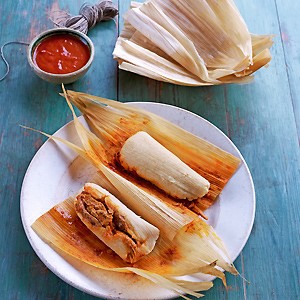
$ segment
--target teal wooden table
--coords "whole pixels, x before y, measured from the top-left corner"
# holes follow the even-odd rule
[[[162,83],[118,70],[111,54],[123,21],[122,16],[129,6],[129,0],[120,0],[118,4],[120,15],[116,23],[112,21],[100,24],[88,34],[96,46],[96,56],[93,66],[86,76],[68,88],[122,101],[149,101],[167,103],[187,109],[207,119],[226,133],[240,150],[248,164],[255,184],[257,203],[255,223],[250,237],[244,249],[235,262],[237,269],[249,280],[250,285],[240,277],[228,276],[229,291],[225,290],[220,281],[216,279],[214,288],[206,293],[206,299],[300,299],[300,245],[299,241],[300,225],[300,179],[299,175],[300,165],[299,139],[300,119],[300,46],[299,21],[300,1],[266,0],[237,0],[237,4],[251,32],[275,35],[275,43],[271,50],[273,58],[269,68],[260,70],[252,84],[193,88]],[[12,69],[5,80],[0,83],[0,147],[1,151],[0,246],[0,299],[79,299],[88,300],[97,299],[66,284],[45,267],[33,251],[22,228],[19,207],[20,191],[24,175],[32,158],[44,141],[41,136],[29,133],[20,128],[20,123],[53,133],[72,118],[64,101],[58,94],[60,87],[43,81],[32,73],[26,59],[26,46],[10,45],[5,48],[5,53]],[[81,5],[81,1],[62,0],[58,2],[53,0],[33,1],[2,1],[0,3],[0,44],[10,41],[29,41],[39,33],[53,26],[47,15],[58,8],[64,8],[76,15]],[[0,77],[5,71],[4,63],[0,62]]]

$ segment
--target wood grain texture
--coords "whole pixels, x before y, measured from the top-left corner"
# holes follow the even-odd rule
[[[10,45],[4,49],[6,57],[10,64],[11,70],[7,78],[0,83],[0,99],[1,103],[0,118],[0,128],[1,166],[4,174],[1,179],[0,217],[2,221],[0,225],[0,298],[5,300],[12,299],[97,299],[66,284],[45,267],[33,251],[27,240],[21,224],[19,205],[20,192],[23,178],[30,161],[45,139],[37,134],[30,133],[20,128],[19,124],[27,125],[51,133],[55,131],[71,119],[71,115],[63,98],[57,94],[62,91],[60,87],[43,81],[32,72],[27,62],[26,51],[26,46]],[[32,38],[42,31],[53,27],[47,16],[50,11],[59,8],[67,9],[73,14],[77,14],[82,3],[81,1],[21,1],[17,2],[1,1],[0,12],[5,16],[1,18],[0,33],[0,45],[13,40],[30,42]],[[116,25],[113,21],[104,23],[92,30],[89,35],[94,42],[96,50],[94,63],[88,73],[81,79],[67,88],[85,91],[116,99],[117,91],[117,67],[111,56],[117,35]],[[0,63],[0,72],[4,74],[4,64]]]
[[[242,86],[227,86],[227,106],[230,136],[244,156],[251,170],[256,188],[257,204],[256,218],[254,228],[244,252],[245,277],[252,283],[246,289],[247,299],[297,299],[299,295],[299,220],[300,211],[298,203],[299,187],[299,149],[291,95],[284,53],[280,36],[280,28],[277,16],[276,2],[271,1],[250,1],[252,3],[238,2],[241,11],[251,32],[276,34],[275,43],[272,49],[273,60],[269,68],[258,73],[254,84]],[[263,18],[257,18],[256,12],[261,11]]]
[[[300,57],[300,37],[299,33],[300,23],[299,16],[297,12],[300,8],[300,2],[298,1],[292,2],[288,1],[276,0],[275,2],[277,13],[278,20],[279,24],[280,41],[282,45],[283,49],[283,54],[285,62],[285,67],[287,71],[287,76],[294,112],[298,134],[298,140],[300,137],[300,92],[299,79]]]
[[[247,161],[254,180],[257,199],[256,219],[249,241],[235,263],[241,274],[249,280],[250,285],[240,277],[228,276],[229,291],[216,279],[214,288],[206,293],[206,299],[300,299],[299,222],[300,211],[298,198],[300,193],[299,174],[300,165],[299,142],[300,114],[299,83],[300,67],[299,2],[278,0],[253,1],[237,0],[237,4],[251,32],[264,34],[275,33],[275,44],[271,50],[273,57],[270,67],[259,71],[254,82],[248,85],[231,85],[212,87],[191,88],[162,83],[123,71],[119,71],[111,55],[119,30],[122,26],[122,16],[129,7],[130,0],[122,0],[118,3],[120,12],[119,23],[107,22],[97,26],[89,34],[95,45],[96,51],[95,61],[89,72],[77,82],[68,86],[73,89],[123,101],[151,101],[172,104],[189,110],[207,119],[228,135],[238,147]],[[0,207],[0,299],[79,299],[88,300],[97,299],[66,284],[46,268],[35,254],[28,242],[22,228],[19,210],[19,198],[23,178],[30,161],[44,140],[41,136],[24,131],[17,125],[24,124],[52,133],[72,118],[64,101],[58,94],[60,87],[44,82],[32,73],[26,61],[26,46],[12,45],[5,48],[5,53],[11,66],[11,73],[0,85],[0,145],[2,174],[0,182],[1,193]],[[41,1],[1,1],[0,44],[13,40],[28,41],[43,30],[53,27],[47,16],[50,11],[59,8],[66,8],[73,14],[77,14],[82,2],[67,0],[60,1],[45,0]],[[0,78],[5,66],[0,62]]]

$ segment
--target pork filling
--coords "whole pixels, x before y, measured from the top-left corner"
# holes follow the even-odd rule
[[[112,235],[119,233],[123,233],[128,237],[136,244],[137,242],[134,234],[127,224],[124,217],[120,215],[118,211],[114,210],[106,201],[106,196],[104,195],[100,198],[96,198],[88,192],[84,191],[79,195],[77,197],[77,201],[75,207],[76,211],[82,214],[85,220],[89,221],[93,226],[99,226],[104,227],[109,230]]]

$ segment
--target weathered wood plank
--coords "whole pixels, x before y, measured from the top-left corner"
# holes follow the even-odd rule
[[[237,265],[245,277],[251,281],[250,285],[243,283],[234,277],[229,277],[230,290],[227,295],[229,299],[240,299],[242,295],[246,298],[253,299],[282,298],[286,295],[294,297],[297,287],[296,283],[299,278],[299,268],[294,266],[291,273],[287,268],[282,272],[282,250],[291,251],[296,256],[295,252],[300,239],[291,240],[291,236],[296,234],[299,229],[299,222],[296,218],[298,211],[295,198],[299,191],[299,187],[295,181],[299,174],[299,150],[296,143],[295,126],[283,52],[280,42],[276,40],[276,44],[272,50],[274,58],[269,69],[260,71],[256,76],[256,80],[253,84],[242,86],[233,85],[209,88],[214,94],[218,88],[222,93],[212,95],[216,105],[211,108],[208,103],[204,103],[206,88],[196,89],[177,87],[156,82],[136,75],[120,72],[120,100],[153,101],[168,103],[187,108],[205,117],[223,129],[233,140],[241,150],[248,162],[253,175],[257,190],[258,202],[258,210],[254,231]],[[272,33],[279,35],[279,29],[275,5],[273,1],[262,2],[258,1],[251,2],[237,1],[250,29],[254,32],[263,34]],[[219,299],[226,294],[219,285],[212,290],[206,293],[209,299]],[[289,224],[285,230],[287,232],[284,247],[280,242],[280,236],[283,232],[284,224]],[[194,110],[194,101],[190,102],[189,97],[198,97],[198,108]],[[288,189],[287,182],[293,181],[294,190]],[[286,162],[287,158],[294,162],[293,166],[288,166]],[[293,260],[286,259],[285,263],[292,267]],[[272,270],[269,276],[262,275],[267,270]],[[289,278],[289,272],[291,280],[282,281],[281,278]],[[287,206],[284,202],[288,202],[292,209]],[[133,89],[135,86],[144,86],[140,88]],[[287,215],[291,222],[282,215]],[[129,4],[124,4],[126,10]],[[261,227],[258,233],[257,226]],[[256,159],[261,155],[261,160]],[[227,112],[226,117],[222,114]],[[291,125],[286,128],[285,124]]]
[[[286,63],[280,36],[280,29],[277,17],[276,5],[275,1],[254,1],[248,2],[238,1],[238,5],[251,31],[257,33],[272,33],[276,35],[275,44],[272,49],[273,59],[269,68],[258,73],[253,84],[242,86],[227,86],[227,102],[228,120],[230,136],[246,158],[253,176],[257,197],[257,208],[255,226],[244,252],[245,277],[252,283],[246,286],[246,294],[248,299],[295,299],[299,297],[299,207],[298,203],[299,187],[299,167],[300,159],[296,128],[293,111],[293,106],[286,69]],[[285,22],[290,23],[287,17]]]
[[[22,181],[30,160],[45,139],[39,135],[27,132],[19,127],[20,123],[52,133],[72,118],[64,99],[57,94],[61,91],[60,87],[43,81],[32,72],[27,63],[26,46],[10,45],[5,48],[5,53],[11,68],[10,74],[0,85],[0,132],[1,166],[3,175],[0,182],[1,195],[0,202],[1,207],[0,214],[0,299],[97,299],[85,294],[66,284],[45,267],[35,254],[28,242],[23,231],[19,211],[19,200]],[[47,13],[58,8],[70,9],[71,14],[77,14],[83,1],[50,1],[5,1],[1,3],[0,10],[3,15],[0,22],[0,44],[15,40],[29,42],[36,34],[54,26],[48,19]],[[116,66],[111,57],[117,34],[115,22],[107,22],[99,25],[91,31],[89,35],[94,42],[96,50],[95,60],[89,72],[81,79],[68,87],[101,95],[105,97],[116,98],[117,86]],[[4,72],[4,65],[0,62],[0,77]]]
[[[300,139],[300,91],[299,80],[300,58],[299,54],[300,44],[300,37],[299,33],[300,23],[299,17],[300,1],[289,1],[275,0],[279,20],[280,32],[280,36],[278,36],[278,41],[282,42],[283,49],[283,53],[285,61],[285,68],[287,69],[287,73],[289,84],[291,97],[293,102],[293,106],[296,122],[298,134],[298,138]]]

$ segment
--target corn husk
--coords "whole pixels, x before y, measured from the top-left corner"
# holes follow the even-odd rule
[[[37,234],[47,243],[51,246],[64,252],[81,261],[99,268],[119,272],[129,272],[134,273],[150,280],[181,295],[185,293],[198,297],[202,295],[195,292],[205,290],[213,286],[208,282],[178,281],[178,276],[188,275],[196,273],[210,274],[221,278],[226,286],[225,276],[216,266],[222,267],[236,275],[236,270],[231,264],[223,244],[211,227],[198,218],[179,229],[173,240],[170,240],[166,229],[162,230],[159,238],[153,251],[148,255],[143,257],[137,262],[133,264],[127,263],[114,253],[103,243],[81,222],[76,213],[73,204],[75,198],[70,198],[59,204],[54,207],[35,221],[32,227]],[[167,217],[160,225],[160,229],[169,226]],[[127,199],[126,189],[121,190],[123,195],[122,200]],[[136,202],[136,206],[139,206],[139,202]]]
[[[179,204],[189,208],[196,213],[200,213],[215,203],[218,196],[226,184],[238,167],[240,160],[232,155],[160,117],[152,113],[115,101],[72,91],[68,91],[68,97],[73,104],[82,112],[89,126],[94,133],[101,141],[101,147],[97,148],[98,153],[102,158],[103,163],[110,167],[113,165],[115,171],[122,176],[137,185],[142,189],[155,195],[166,202],[175,205]],[[184,201],[176,201],[158,190],[154,190],[152,185],[148,185],[147,182],[142,182],[134,176],[132,176],[126,172],[115,163],[115,159],[126,140],[139,131],[145,131],[162,145],[174,154],[195,171],[210,182],[210,188],[208,194],[192,203]]]
[[[188,281],[178,284],[176,278],[173,279],[172,272],[168,272],[168,269],[172,269],[172,265],[167,265],[165,263],[170,261],[165,257],[161,257],[159,253],[159,246],[163,254],[163,249],[167,249],[167,247],[160,246],[158,241],[157,245],[151,255],[146,256],[147,259],[142,259],[135,264],[131,264],[127,263],[114,253],[90,231],[87,228],[80,220],[75,211],[73,203],[75,199],[71,197],[53,208],[36,220],[32,226],[33,230],[47,243],[56,250],[57,249],[81,261],[101,269],[124,273],[134,273],[173,291],[179,295],[188,294],[198,297],[203,296],[195,291],[207,290],[212,287],[212,283],[208,282],[194,282]],[[220,271],[214,269],[213,265],[208,267],[208,272],[217,273],[214,275],[219,275]],[[159,262],[166,265],[159,267]],[[145,266],[149,267],[149,271]],[[161,268],[159,273],[158,268]]]
[[[251,74],[263,66],[267,65],[271,59],[269,49],[272,44],[272,36],[254,36],[250,34],[245,23],[233,1],[229,0],[220,2],[216,1],[184,0],[152,0],[142,3],[133,2],[130,10],[125,14],[124,28],[117,41],[113,54],[114,58],[118,61],[120,69],[136,73],[157,80],[181,85],[196,86],[230,83],[243,83],[251,81]],[[259,39],[260,47],[256,46]]]
[[[179,276],[201,273],[220,277],[226,286],[225,276],[221,270],[225,270],[237,275],[236,270],[232,264],[223,243],[211,226],[202,220],[191,208],[177,202],[144,183],[140,183],[136,178],[128,176],[115,164],[114,157],[126,139],[137,131],[144,130],[153,136],[166,147],[170,149],[197,172],[205,174],[215,187],[209,194],[216,196],[235,171],[239,163],[237,158],[181,129],[169,122],[155,115],[127,105],[110,100],[94,97],[90,95],[68,91],[65,95],[74,117],[74,124],[81,141],[81,145],[75,145],[62,139],[46,135],[56,140],[64,143],[99,169],[98,176],[95,182],[100,185],[121,200],[127,207],[160,230],[160,235],[152,252],[133,264],[127,263],[115,254],[103,243],[81,222],[74,209],[74,198],[70,198],[55,206],[35,221],[32,227],[39,236],[51,246],[86,263],[102,269],[118,272],[131,272],[148,279],[161,286],[169,289],[185,298],[184,293],[197,297],[203,296],[197,291],[206,290],[212,287],[212,283],[183,280]],[[82,125],[76,116],[69,99],[80,109],[84,110],[86,119],[95,133],[90,131]]]

